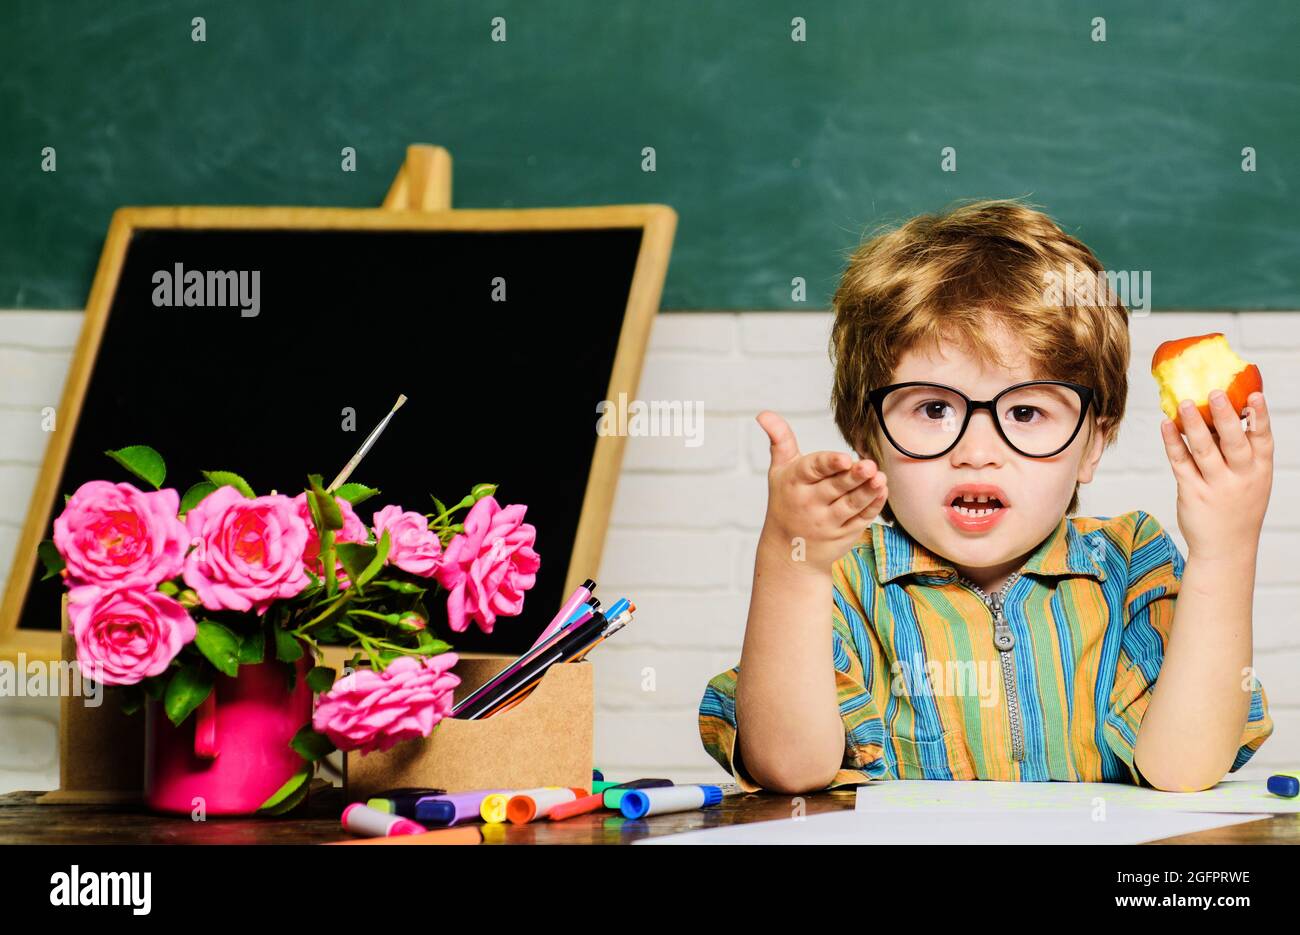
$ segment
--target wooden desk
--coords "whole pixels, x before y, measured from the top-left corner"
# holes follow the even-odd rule
[[[37,805],[38,792],[16,792],[0,796],[0,844],[315,844],[347,838],[338,820],[345,802],[341,788],[329,786],[314,792],[298,816],[274,819],[212,818],[205,822],[151,814],[139,806]],[[485,843],[522,844],[625,844],[637,839],[737,823],[790,818],[791,796],[768,794],[728,796],[718,807],[631,820],[606,810],[557,822],[544,821],[519,826],[508,824],[485,826]],[[1286,814],[1243,824],[1160,840],[1155,844],[1300,844],[1300,814]],[[805,815],[854,808],[855,792],[850,788],[805,796]]]

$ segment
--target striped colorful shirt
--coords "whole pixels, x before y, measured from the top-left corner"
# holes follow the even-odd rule
[[[1044,540],[1005,586],[1000,616],[993,607],[999,595],[985,595],[943,558],[927,550],[899,527],[876,522],[833,568],[832,658],[846,743],[840,770],[827,788],[887,779],[1116,782],[1149,785],[1133,766],[1137,732],[1153,691],[1170,633],[1185,560],[1177,546],[1153,516],[1137,510],[1114,517],[1068,517]],[[735,701],[739,665],[710,679],[699,706],[699,731],[706,750],[746,792],[760,789],[738,759]],[[1230,772],[1244,765],[1274,730],[1263,688],[1256,679],[1239,750]]]

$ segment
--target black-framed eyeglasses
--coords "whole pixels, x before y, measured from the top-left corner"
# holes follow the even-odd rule
[[[1082,426],[1094,394],[1090,387],[1063,381],[1026,381],[1008,387],[989,400],[973,400],[956,388],[937,383],[912,381],[875,388],[868,393],[868,403],[872,406],[887,439],[900,453],[915,459],[939,458],[953,449],[962,438],[975,410],[987,409],[1001,438],[1016,452],[1030,458],[1052,457],[1070,446]]]

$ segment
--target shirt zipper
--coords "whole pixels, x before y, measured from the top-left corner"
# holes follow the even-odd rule
[[[1008,701],[1008,712],[1010,724],[1012,748],[1012,761],[1022,761],[1024,757],[1024,736],[1016,680],[1013,650],[1015,639],[1003,613],[1003,601],[1008,591],[1021,574],[1017,571],[1011,575],[1001,588],[991,596],[971,580],[963,576],[959,579],[980,597],[992,613],[994,628],[994,644],[999,652],[1005,693]]]

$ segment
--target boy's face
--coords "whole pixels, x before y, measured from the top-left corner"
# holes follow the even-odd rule
[[[980,584],[999,581],[1058,526],[1072,497],[1076,481],[1090,483],[1105,442],[1090,413],[1068,448],[1048,458],[1028,458],[1011,449],[998,433],[988,410],[975,410],[961,440],[945,456],[929,459],[913,459],[901,453],[882,436],[878,444],[889,486],[889,503],[897,521],[924,547],[952,561],[960,571]],[[946,344],[940,351],[913,349],[901,356],[890,382],[924,381],[950,385],[975,400],[989,400],[1011,384],[1038,379],[1014,334],[996,326],[989,335],[1004,352],[1012,369],[971,356],[965,349]],[[994,485],[1004,493],[1003,506],[991,517],[965,516],[951,506],[950,491],[962,484]]]

